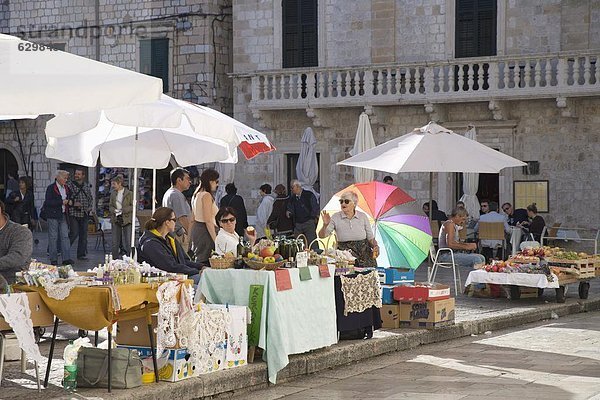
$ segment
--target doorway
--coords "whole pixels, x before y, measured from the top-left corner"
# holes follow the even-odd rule
[[[9,172],[17,181],[18,179],[18,171],[19,167],[16,159],[12,152],[6,149],[0,149],[0,199],[3,200],[6,198],[6,185],[8,181],[8,176]]]
[[[287,177],[286,188],[290,194],[290,184],[292,180],[297,179],[296,168],[298,161],[299,157],[299,153],[286,153],[286,179]],[[317,171],[318,169],[317,179],[313,187],[316,192],[320,194],[320,153],[317,153]]]
[[[493,201],[499,203],[499,174],[489,173],[480,173],[479,176],[478,190],[476,194],[480,202],[483,200]],[[463,188],[463,173],[456,173],[455,181],[456,183],[456,195],[455,203],[461,198],[464,193]]]

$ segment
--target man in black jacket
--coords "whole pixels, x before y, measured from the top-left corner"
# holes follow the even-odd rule
[[[78,239],[77,250],[77,259],[86,261],[87,247],[88,219],[93,207],[93,197],[89,185],[85,180],[85,173],[83,168],[76,168],[74,175],[74,180],[69,182],[68,186],[70,194],[69,198],[73,204],[68,208],[69,224],[69,233],[70,245],[72,246],[77,238]]]
[[[316,222],[318,219],[320,211],[318,203],[314,194],[308,190],[304,190],[298,180],[292,180],[291,187],[292,194],[287,207],[288,213],[288,217],[292,218],[294,225],[294,236],[301,234],[305,235],[310,244],[316,237]]]
[[[234,209],[236,213],[237,222],[235,230],[238,235],[243,236],[245,230],[248,226],[247,215],[247,211],[244,202],[243,198],[237,194],[237,189],[234,183],[228,183],[225,187],[226,195],[220,200],[219,207],[230,207]]]
[[[60,236],[61,254],[64,265],[73,264],[70,254],[70,245],[67,219],[68,209],[73,203],[69,198],[70,191],[66,184],[69,176],[69,172],[62,170],[58,170],[55,177],[55,182],[47,187],[45,197],[43,208],[48,224],[49,250],[51,264],[58,265],[57,242]]]

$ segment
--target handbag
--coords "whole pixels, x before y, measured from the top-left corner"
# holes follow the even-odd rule
[[[83,387],[108,388],[108,350],[90,347],[81,347],[78,352],[77,361],[77,387]],[[121,389],[125,389],[137,387],[142,385],[142,362],[137,351],[123,348],[111,349],[111,357],[112,361],[111,370],[111,383],[112,388]]]

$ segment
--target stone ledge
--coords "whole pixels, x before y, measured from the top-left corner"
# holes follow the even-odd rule
[[[459,321],[455,325],[433,330],[411,330],[403,329],[380,331],[380,337],[369,340],[345,341],[330,347],[302,354],[290,356],[290,363],[278,375],[278,383],[293,381],[296,377],[346,365],[383,354],[412,349],[419,346],[450,340],[491,331],[496,331],[552,318],[552,312],[559,316],[600,310],[600,299],[594,300],[581,300],[564,304],[540,304],[529,309],[510,312],[505,315],[486,317],[472,321]],[[227,398],[269,386],[266,363],[260,361],[248,366],[200,376],[173,384],[164,382],[130,390],[113,392],[111,399],[140,399],[147,400],[171,398],[186,399],[200,399]],[[86,391],[79,393],[88,397],[94,395],[105,396],[106,392],[102,390]]]

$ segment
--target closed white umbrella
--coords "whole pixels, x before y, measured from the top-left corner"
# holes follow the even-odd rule
[[[425,126],[417,128],[410,133],[391,140],[371,149],[342,161],[337,164],[355,167],[374,169],[391,173],[410,172],[430,172],[430,201],[432,194],[432,172],[464,172],[499,173],[503,168],[525,166],[524,162],[457,134],[433,122],[431,122]]]
[[[480,205],[479,201],[476,195],[478,190],[479,178],[479,174],[471,172],[472,173],[463,173],[463,195],[459,200],[464,202],[467,211],[472,218],[478,219],[479,215]],[[470,126],[469,129],[464,136],[469,139],[476,141],[476,130],[474,126]]]
[[[372,131],[369,118],[367,114],[364,111],[360,116],[353,149],[350,151],[350,155],[354,156],[375,147]],[[372,169],[358,168],[354,168],[354,177],[356,183],[367,182],[374,180],[374,172]]]
[[[162,80],[149,76],[25,41],[13,36],[0,34],[0,100],[0,113],[4,115],[20,115],[53,114],[96,110],[154,101],[158,99],[162,92]]]
[[[223,163],[219,162],[216,166],[216,169],[219,174],[219,179],[221,183],[218,188],[215,194],[215,200],[216,204],[220,204],[221,199],[226,195],[225,188],[226,184],[234,182],[235,174],[235,164],[227,163]]]
[[[314,135],[312,128],[308,127],[304,131],[301,140],[301,144],[299,158],[296,167],[296,175],[298,180],[304,189],[313,192],[319,200],[319,193],[316,192],[313,186],[318,178],[318,164],[316,152],[316,147],[317,141]]]

